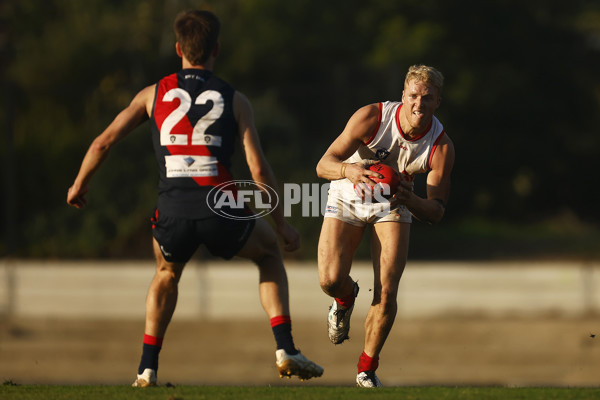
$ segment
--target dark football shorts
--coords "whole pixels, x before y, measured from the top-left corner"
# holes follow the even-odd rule
[[[226,259],[230,259],[240,251],[252,233],[255,223],[255,219],[232,219],[217,215],[202,219],[188,219],[161,215],[157,209],[152,219],[153,229],[153,235],[160,247],[165,260],[169,262],[184,263],[188,262],[200,245],[204,244],[211,254]],[[240,216],[247,216],[246,213]]]

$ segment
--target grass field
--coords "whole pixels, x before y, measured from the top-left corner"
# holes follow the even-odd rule
[[[502,315],[441,313],[432,317],[401,315],[390,334],[378,374],[385,387],[381,390],[360,390],[353,387],[357,359],[363,349],[364,327],[362,323],[369,301],[369,286],[365,285],[365,296],[359,300],[350,341],[333,347],[327,338],[324,320],[328,304],[307,306],[312,297],[322,296],[319,287],[295,292],[311,294],[297,302],[299,308],[316,308],[315,316],[294,319],[294,339],[302,352],[325,368],[324,376],[304,382],[279,379],[274,361],[274,343],[270,326],[263,316],[248,319],[195,317],[179,313],[169,328],[168,343],[161,352],[160,387],[147,389],[130,388],[140,357],[143,320],[138,318],[75,317],[45,315],[46,310],[71,307],[81,301],[81,291],[61,292],[64,303],[51,303],[39,295],[58,290],[39,277],[44,284],[29,290],[30,303],[42,310],[39,316],[0,318],[0,399],[149,399],[172,400],[208,399],[344,399],[411,399],[415,400],[474,399],[600,399],[600,330],[598,312],[564,314],[552,308],[531,315],[519,313],[532,303],[543,302],[549,295],[574,302],[598,301],[598,291],[591,291],[589,297],[562,289],[571,282],[595,279],[593,288],[599,287],[600,270],[591,274],[559,274],[559,281],[547,291],[536,291],[534,285],[541,284],[539,278],[524,282],[517,280],[489,285],[491,298],[480,292],[466,299],[492,306],[505,299],[518,300]],[[444,281],[440,291],[429,291],[434,301],[447,304],[449,286],[443,275],[429,276],[415,287],[420,291],[431,290],[430,281]],[[103,296],[91,296],[106,309],[115,310],[131,301],[143,309],[143,295],[115,301],[112,292]],[[467,279],[466,286],[456,285],[457,289],[480,285],[482,280]],[[304,274],[298,272],[293,283],[307,282]],[[191,270],[187,281],[198,279]],[[31,277],[16,282],[30,282],[37,277]],[[123,288],[129,291],[136,282]],[[258,301],[254,290],[252,300]]]
[[[134,400],[138,399],[151,400],[183,400],[206,399],[214,400],[227,399],[262,400],[338,400],[371,399],[381,400],[388,399],[417,400],[483,400],[488,399],[563,400],[600,399],[600,388],[513,388],[491,387],[404,387],[373,389],[360,389],[348,387],[257,387],[193,386],[161,387],[141,389],[124,386],[101,386],[15,385],[8,382],[0,387],[0,399],[23,400],[55,399],[116,400]]]

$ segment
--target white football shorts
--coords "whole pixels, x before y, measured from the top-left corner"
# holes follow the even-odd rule
[[[363,201],[354,191],[340,190],[330,187],[328,195],[328,199],[324,215],[325,218],[335,218],[355,226],[364,226],[367,224],[373,224],[381,222],[395,222],[412,223],[412,215],[408,209],[403,205],[391,207],[389,202]]]

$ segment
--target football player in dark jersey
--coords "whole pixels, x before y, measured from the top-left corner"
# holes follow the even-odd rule
[[[219,19],[211,12],[194,10],[180,13],[175,21],[176,51],[182,60],[182,69],[141,90],[132,101],[92,143],[83,160],[78,174],[68,191],[67,204],[79,208],[85,207],[89,181],[105,159],[112,147],[143,122],[150,120],[153,141],[160,177],[157,206],[152,220],[154,254],[157,261],[156,271],[146,299],[146,317],[142,356],[134,386],[155,386],[157,381],[158,357],[164,336],[176,306],[179,280],[185,265],[200,245],[204,245],[214,255],[227,259],[238,256],[252,260],[259,268],[259,291],[261,303],[269,318],[277,346],[276,363],[280,376],[297,376],[302,380],[323,375],[323,368],[309,360],[296,349],[292,336],[287,278],[278,242],[277,233],[284,240],[286,251],[295,251],[300,243],[298,231],[285,221],[281,207],[271,209],[276,232],[264,219],[252,215],[248,207],[238,208],[230,206],[226,211],[217,208],[210,195],[233,179],[230,172],[231,157],[236,139],[241,141],[247,164],[256,188],[270,188],[276,191],[276,178],[261,149],[250,102],[244,95],[213,74],[213,66],[219,51]]]

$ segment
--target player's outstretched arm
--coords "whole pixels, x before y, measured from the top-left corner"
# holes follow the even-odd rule
[[[264,184],[279,192],[277,182],[274,173],[263,152],[256,127],[255,128],[253,111],[250,102],[245,95],[237,91],[234,96],[234,111],[235,117],[238,123],[239,132],[247,162],[253,181]],[[300,246],[300,236],[297,230],[285,220],[282,209],[282,207],[276,207],[271,214],[274,221],[277,232],[283,239],[285,244],[284,249],[287,251],[296,251]]]
[[[109,126],[98,136],[94,140],[90,146],[83,160],[78,174],[74,181],[73,185],[68,189],[67,199],[67,203],[72,206],[78,208],[83,208],[87,203],[85,196],[88,190],[88,183],[94,174],[108,155],[111,148],[134,129],[142,123],[147,120],[150,114],[155,88],[154,84],[144,89],[137,94],[129,105],[122,111],[117,116]]]

